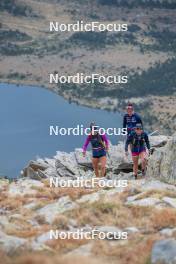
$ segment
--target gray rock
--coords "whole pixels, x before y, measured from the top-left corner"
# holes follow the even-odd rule
[[[83,167],[85,171],[89,170],[93,170],[93,168],[91,158],[91,153],[89,152],[87,152],[85,157],[83,157],[82,153],[82,149],[76,149],[75,152],[75,158],[77,165],[82,167],[82,169]]]
[[[27,178],[23,178],[15,182],[14,182],[10,184],[8,194],[12,196],[19,195],[31,194],[35,194],[37,191],[32,187],[42,187],[45,185],[41,182],[36,180],[34,180]]]
[[[170,205],[171,207],[176,208],[176,198],[165,197],[164,196],[162,200],[166,203]]]
[[[126,156],[124,154],[124,142],[119,142],[117,143],[119,144],[115,145],[110,144],[109,154],[108,156],[107,163],[108,167],[113,168],[111,169],[117,168],[120,164],[127,163],[131,163],[131,159],[129,156],[129,159],[126,159]]]
[[[135,227],[128,227],[123,230],[124,231],[128,233],[128,234],[139,233],[139,229]]]
[[[59,176],[64,177],[73,177],[75,174],[72,170],[63,164],[60,160],[56,160],[55,164],[56,168],[56,170]]]
[[[29,165],[27,166],[30,167],[35,171],[36,171],[40,170],[43,171],[47,169],[49,165],[47,163],[43,162],[39,161],[41,162],[37,161],[30,161]]]
[[[33,202],[26,204],[22,207],[24,208],[32,210],[36,208],[37,204],[36,202]]]
[[[50,231],[45,233],[44,233],[41,235],[35,238],[35,241],[40,244],[44,244],[45,243],[49,240],[50,240]]]
[[[173,185],[162,182],[158,180],[152,180],[145,182],[141,187],[141,188],[143,191],[158,190],[167,190],[176,191],[176,187]]]
[[[16,252],[17,249],[22,249],[22,245],[23,247],[24,245],[27,241],[27,239],[20,238],[15,236],[11,236],[4,233],[5,232],[0,231],[0,246],[6,253],[10,253],[11,255]]]
[[[176,264],[176,240],[174,239],[165,239],[167,240],[163,240],[155,242],[152,249],[151,259],[151,263],[154,264],[161,264],[159,263],[166,264]]]
[[[1,215],[0,218],[0,227],[2,230],[7,226],[9,225],[9,220],[8,216],[4,215]]]
[[[69,196],[66,196],[62,197],[55,202],[47,205],[42,208],[36,211],[37,215],[43,215],[45,218],[47,222],[51,224],[57,215],[69,210],[73,209],[77,207],[77,204],[74,202],[70,200]]]
[[[175,133],[172,138],[170,138],[165,146],[157,149],[150,158],[148,163],[148,167],[147,172],[148,177],[157,178],[164,181],[168,183],[175,183],[176,181],[176,133]]]
[[[69,219],[69,223],[70,227],[72,227],[76,228],[78,225],[77,220],[75,219]]]
[[[149,197],[147,198],[146,198],[138,200],[130,201],[126,202],[127,205],[144,206],[154,206],[160,203],[161,202],[160,199],[155,198],[151,198]]]
[[[129,202],[129,203],[134,201],[140,199],[140,196],[145,193],[140,193],[132,196],[127,197],[127,202]]]
[[[92,242],[87,244],[86,244],[79,247],[73,250],[66,255],[74,255],[79,256],[77,255],[86,256],[90,256],[91,254],[91,252],[93,244]]]
[[[87,194],[83,196],[79,199],[77,199],[77,203],[86,203],[84,202],[92,203],[99,200],[100,196],[100,192],[101,193],[103,192],[101,191],[98,192],[89,194]]]
[[[35,240],[31,240],[33,241],[29,241],[31,242],[27,244],[27,249],[29,250],[38,251],[53,252],[52,249],[44,244],[37,242]]]
[[[160,136],[149,136],[151,146],[155,148],[158,148],[163,146],[166,145],[166,144],[171,137],[163,135],[158,135]]]
[[[40,170],[38,170],[38,175],[41,179],[45,179],[48,178],[48,175],[42,171]]]
[[[30,161],[27,167],[23,169],[23,175],[24,177],[28,177],[32,179],[39,180],[41,180],[42,177],[39,175],[38,171],[45,171],[49,166],[48,164],[41,160],[39,161]]]
[[[165,228],[161,230],[160,229],[160,234],[166,236],[172,236],[175,231],[176,233],[176,228]]]
[[[34,171],[30,166],[26,168],[25,167],[23,174],[24,176],[30,178],[30,179],[39,180],[40,182],[41,178],[38,174],[38,172]]]
[[[124,163],[119,164],[119,166],[113,170],[113,173],[118,174],[121,172],[127,173],[132,172],[133,172],[133,163],[129,162],[131,163],[126,162],[122,162]]]

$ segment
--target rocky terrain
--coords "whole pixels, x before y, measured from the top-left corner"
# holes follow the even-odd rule
[[[54,0],[50,1],[44,0],[25,0],[1,0],[0,9],[0,81],[43,86],[53,90],[71,101],[75,101],[80,104],[116,111],[123,109],[127,101],[133,101],[137,109],[144,117],[148,129],[158,129],[162,132],[173,133],[176,128],[176,115],[174,106],[176,102],[175,89],[176,85],[175,72],[176,60],[175,56],[176,26],[176,18],[175,13],[176,5],[175,0],[156,1],[152,0],[146,1],[131,0],[121,1],[88,0],[83,1],[75,0]],[[55,73],[70,75],[80,72],[88,74],[93,72],[97,73],[115,75],[120,74],[129,76],[128,85],[63,85],[49,84],[49,73]],[[49,32],[49,21],[60,21],[64,23],[72,23],[78,20],[88,21],[99,21],[105,23],[128,23],[128,32],[122,33],[75,32],[63,33]]]
[[[147,175],[144,179],[141,175],[138,180],[133,180],[132,173],[132,163],[123,156],[123,144],[119,143],[116,147],[111,145],[107,165],[107,175],[104,181],[108,183],[117,180],[121,181],[127,180],[127,187],[117,186],[113,188],[96,186],[95,188],[71,187],[61,187],[61,181],[73,181],[90,179],[94,177],[89,153],[83,159],[80,148],[71,153],[57,152],[56,156],[51,159],[45,158],[30,162],[27,167],[23,170],[21,179],[11,182],[4,179],[0,179],[0,262],[4,264],[26,264],[73,263],[114,263],[125,264],[129,263],[142,264],[156,264],[163,263],[168,264],[175,263],[176,255],[176,146],[176,134],[171,137],[161,136],[150,136],[153,154],[149,157]],[[70,239],[50,239],[50,230],[69,231],[81,230],[88,231],[94,228],[103,233],[112,232],[116,235],[120,232],[127,232],[127,239],[106,239],[102,240]],[[50,186],[51,177],[58,181],[59,187]]]

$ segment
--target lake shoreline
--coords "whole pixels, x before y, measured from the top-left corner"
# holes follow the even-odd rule
[[[82,125],[87,128],[92,120],[96,121],[98,125],[106,129],[110,127],[119,127],[122,123],[122,114],[120,113],[109,112],[104,110],[87,107],[71,103],[61,96],[45,88],[37,86],[32,86],[7,83],[0,83],[0,94],[1,102],[0,106],[2,115],[1,120],[1,125],[2,127],[0,132],[1,150],[0,167],[2,175],[10,175],[12,176],[19,175],[20,170],[31,160],[37,157],[49,157],[58,151],[70,152],[75,150],[75,148],[82,146],[86,137],[85,135],[65,135],[51,136],[49,128],[56,125],[67,130],[69,128],[74,128],[78,125]],[[112,135],[108,139],[114,143],[120,140],[120,136]]]
[[[174,112],[171,107],[175,102],[176,97],[162,96],[164,97],[153,96],[149,96],[144,98],[140,97],[133,98],[120,100],[114,98],[114,99],[108,97],[92,99],[93,98],[79,98],[75,95],[73,96],[65,92],[63,92],[56,87],[50,87],[43,82],[43,80],[39,81],[31,80],[18,80],[0,79],[0,83],[4,83],[20,85],[34,86],[42,88],[56,94],[60,96],[64,99],[70,104],[74,103],[80,106],[86,107],[91,109],[104,110],[112,113],[116,113],[120,114],[125,112],[126,106],[129,101],[134,104],[135,110],[137,112],[142,116],[145,124],[145,129],[149,131],[154,131],[159,129],[160,133],[172,135],[175,130],[175,123],[170,121],[174,118]],[[166,118],[166,108],[169,118],[170,119]],[[162,108],[159,106],[162,104]]]
[[[53,87],[49,88],[50,87],[46,85],[39,81],[32,81],[32,82],[28,80],[24,81],[25,80],[18,82],[20,81],[14,80],[4,79],[0,79],[0,84],[6,83],[9,84],[14,84],[18,86],[34,86],[48,90],[62,97],[66,100],[71,103],[75,103],[81,106],[84,106],[90,108],[102,110],[106,110],[107,111],[120,113],[123,112],[124,109],[120,107],[119,108],[119,112],[118,110],[114,111],[114,108],[115,106],[108,107],[108,104],[103,107],[101,103],[97,100],[91,99],[91,101],[84,98],[82,99],[75,97],[70,97],[70,95],[63,93],[61,93],[58,89]]]

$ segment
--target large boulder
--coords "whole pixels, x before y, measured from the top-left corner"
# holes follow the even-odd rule
[[[176,240],[174,239],[164,239],[166,240],[156,241],[152,249],[151,262],[153,264],[176,264]]]
[[[27,241],[27,239],[20,238],[18,237],[5,234],[3,231],[0,231],[0,245],[1,249],[2,249],[7,253],[13,255],[16,251],[16,250],[20,249],[19,250],[23,248],[23,247]],[[2,261],[1,263],[3,263]]]
[[[63,213],[63,212],[71,210],[77,207],[77,204],[74,202],[70,200],[69,196],[64,196],[60,198],[55,202],[50,204],[49,204],[38,210],[37,211],[37,215],[43,215],[45,218],[46,222],[51,224],[57,215]]]
[[[37,192],[36,187],[42,187],[45,185],[42,182],[35,180],[27,178],[22,178],[15,182],[11,183],[9,186],[8,195],[11,196],[21,195],[22,196],[28,194],[30,194],[31,195],[36,193]]]
[[[41,180],[43,178],[47,178],[47,177],[43,172],[50,166],[47,163],[40,159],[41,160],[35,161],[30,161],[28,165],[24,168],[22,172],[22,176],[36,180]]]
[[[157,178],[166,182],[171,183],[175,183],[176,181],[176,132],[168,141],[166,145],[162,147],[156,149],[151,157],[150,157],[148,165],[147,174],[148,176],[153,178]]]
[[[162,135],[152,136],[154,135],[150,136],[149,134],[149,138],[150,142],[152,148],[157,148],[165,146],[167,142],[171,137],[169,136]]]

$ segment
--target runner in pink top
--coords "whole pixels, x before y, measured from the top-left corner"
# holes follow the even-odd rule
[[[86,154],[86,151],[89,144],[90,142],[92,146],[92,159],[93,167],[97,178],[98,176],[99,178],[99,162],[101,165],[101,177],[103,177],[105,176],[106,168],[106,154],[109,147],[108,139],[107,138],[105,134],[104,135],[100,135],[96,129],[95,123],[91,123],[90,127],[91,129],[91,134],[89,135],[88,136],[83,146],[83,156],[87,155]]]

